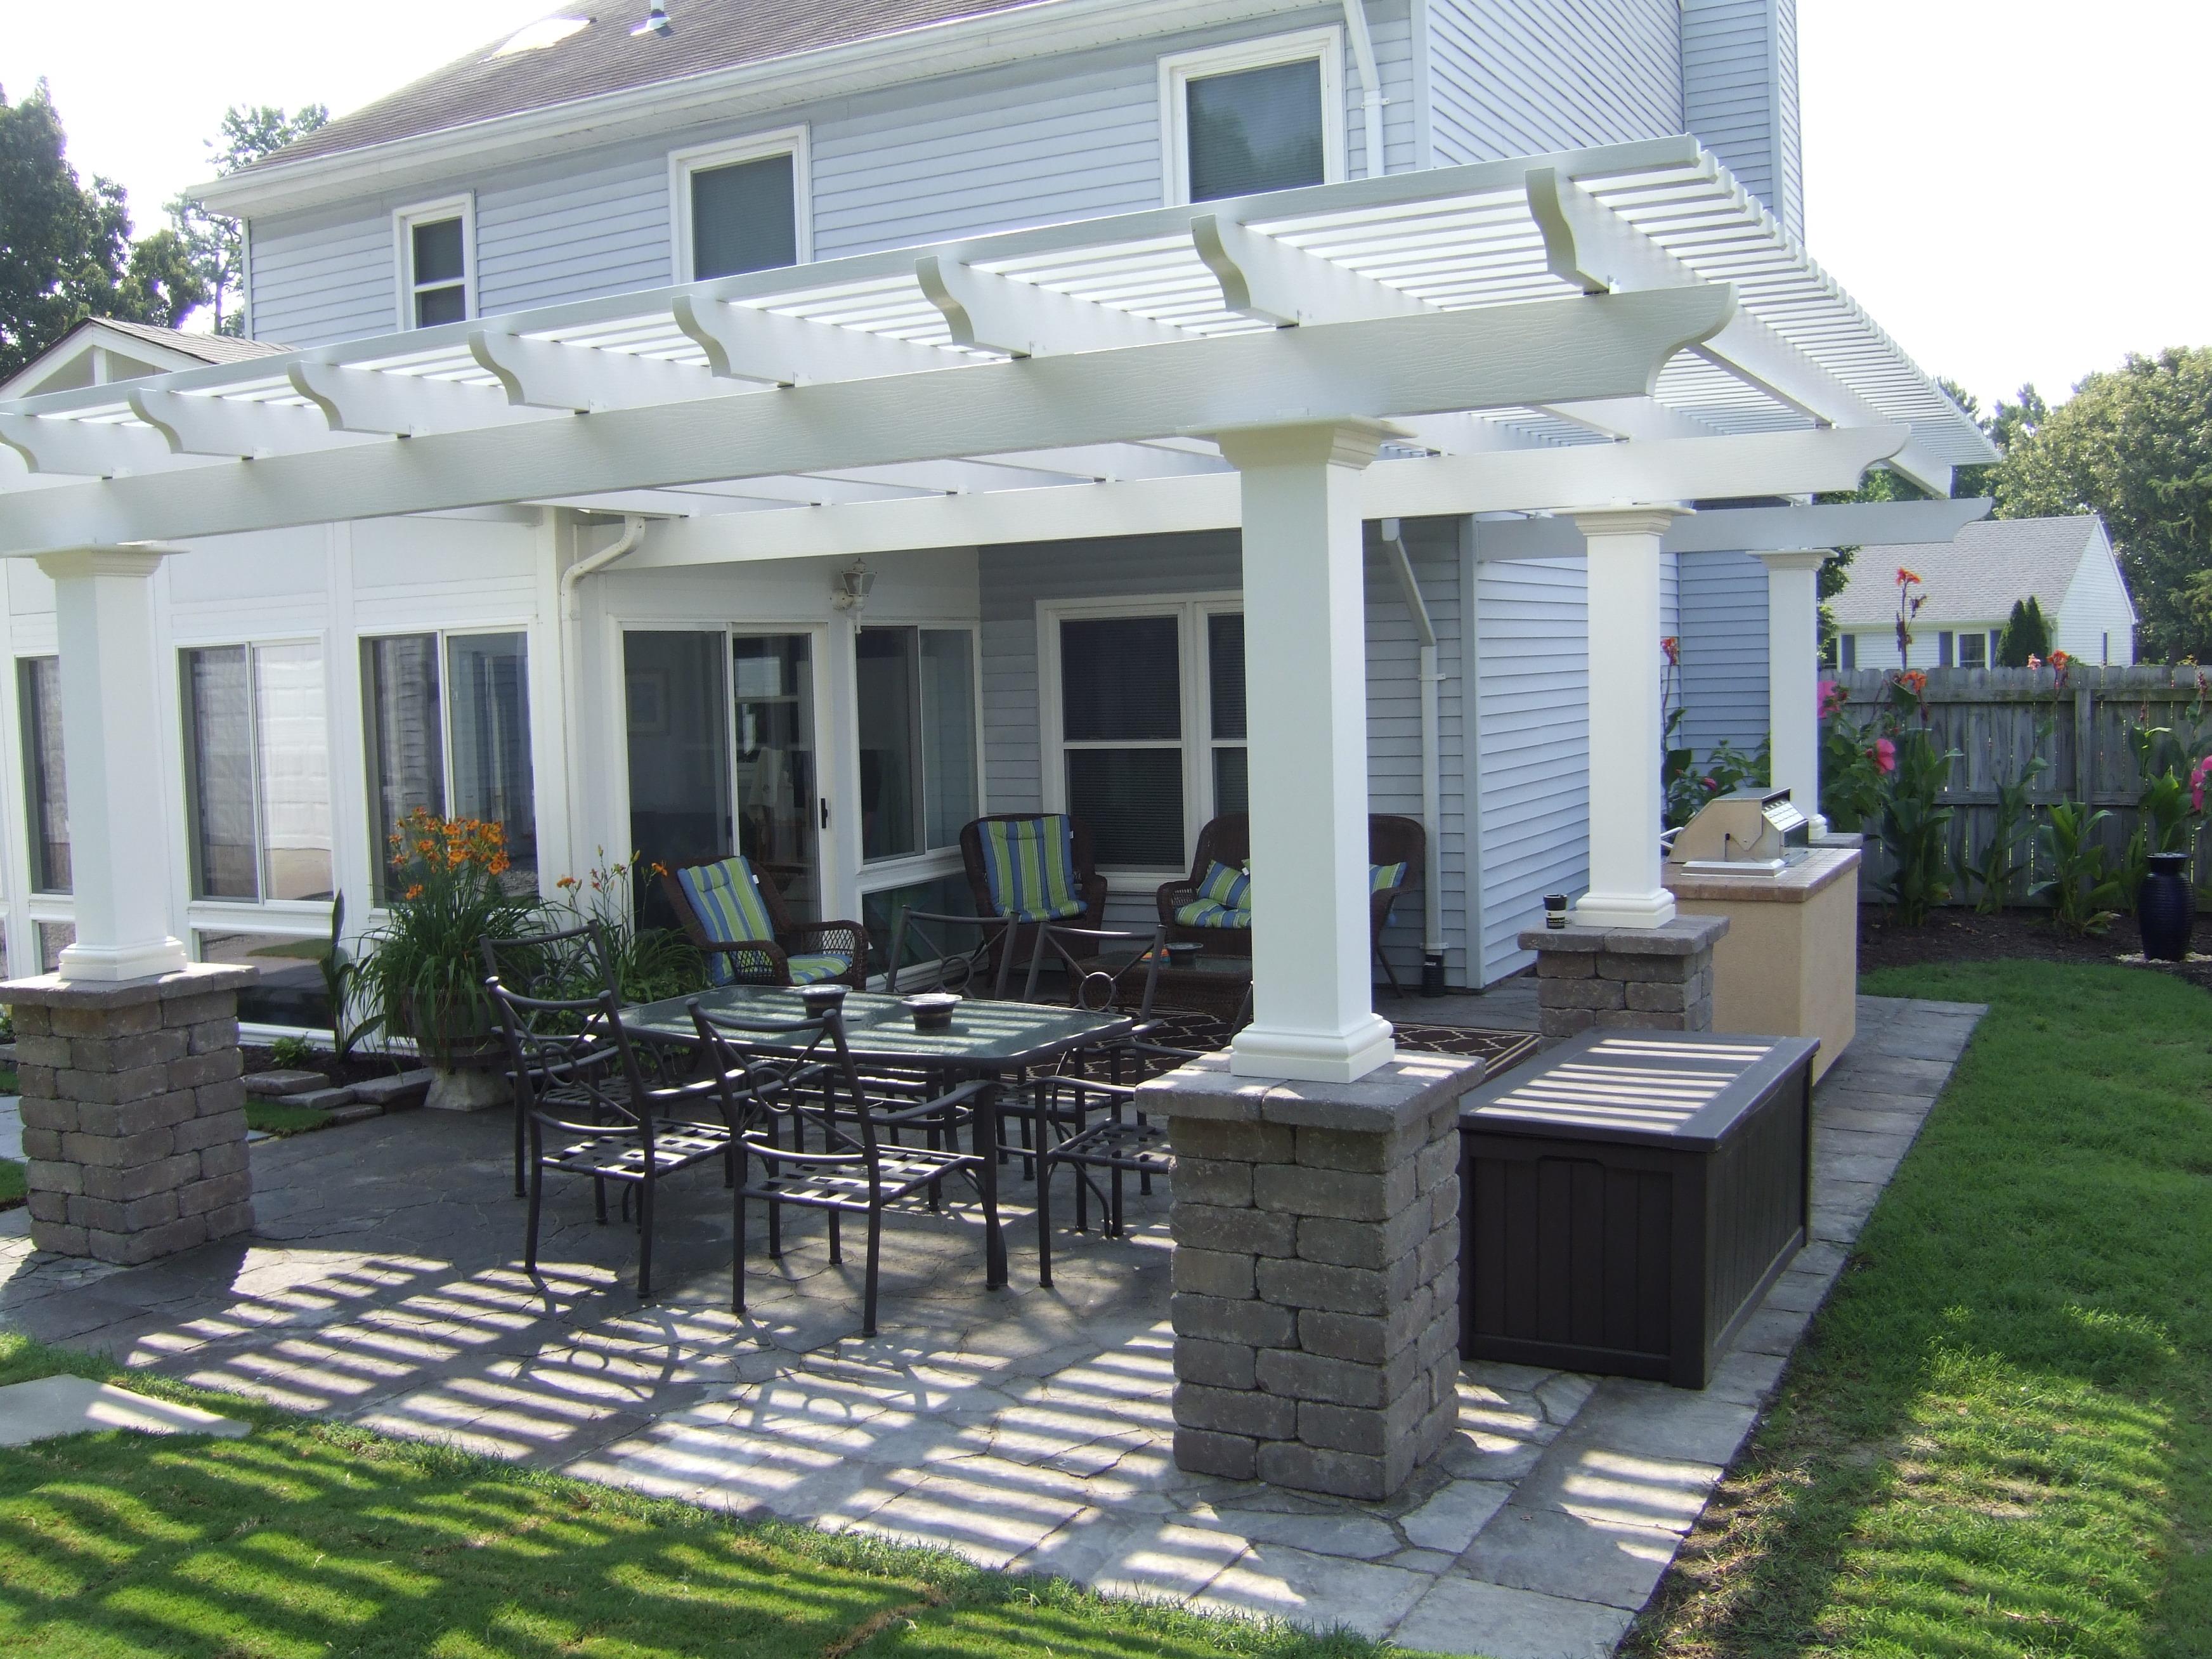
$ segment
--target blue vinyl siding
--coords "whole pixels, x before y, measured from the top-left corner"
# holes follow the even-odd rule
[[[1683,104],[1686,126],[1749,190],[1768,205],[1790,233],[1802,240],[1804,234],[1797,79],[1796,0],[1684,0],[1681,27]]]
[[[1432,0],[1428,7],[1432,74],[1430,103],[1436,164],[1447,166],[1659,137],[1683,131],[1678,0]]]
[[[1238,538],[1231,532],[980,549],[983,714],[991,811],[1037,810],[1042,801],[1036,607],[1042,602],[1126,595],[1133,599],[1234,592],[1241,586]],[[1464,757],[1467,750],[1461,705],[1461,600],[1455,521],[1407,522],[1404,533],[1437,631],[1443,684],[1440,689],[1441,864],[1448,978],[1456,984],[1466,980],[1467,866]],[[1395,578],[1371,542],[1366,569],[1370,794],[1372,809],[1419,817],[1420,788],[1416,634]],[[1402,982],[1418,975],[1422,934],[1422,899],[1417,878],[1395,911],[1384,943]],[[1147,926],[1157,918],[1152,890],[1117,881],[1109,901],[1109,916],[1115,925]]]
[[[471,190],[476,196],[479,311],[487,315],[662,285],[672,280],[667,153],[803,124],[810,132],[815,258],[826,259],[911,244],[1156,208],[1164,198],[1158,61],[1162,55],[1341,23],[1341,9],[1322,6],[1234,27],[1137,40],[1085,53],[748,116],[743,123],[690,127],[659,138],[562,154],[528,166],[369,199],[344,210],[267,217],[253,224],[253,318],[256,337],[303,347],[389,331],[396,325],[392,213],[406,204]],[[1370,8],[1371,30],[1384,83],[1385,158],[1391,171],[1409,170],[1419,161],[1410,10],[1403,0]],[[1350,175],[1365,172],[1364,125],[1354,55],[1346,50],[1344,99]]]
[[[1578,558],[1475,562],[1483,980],[1495,981],[1534,960],[1517,947],[1516,933],[1540,922],[1543,896],[1553,891],[1578,894],[1588,884],[1588,614],[1585,561]]]
[[[1767,579],[1764,565],[1748,552],[1685,554],[1680,559],[1681,701],[1686,710],[1681,738],[1702,757],[1724,739],[1745,750],[1754,749],[1768,732]]]

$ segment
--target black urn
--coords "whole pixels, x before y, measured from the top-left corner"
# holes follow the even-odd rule
[[[2180,961],[2187,957],[2193,927],[2195,896],[2188,877],[2189,854],[2173,853],[2150,855],[2148,871],[2136,892],[2136,911],[2144,956],[2154,960]]]

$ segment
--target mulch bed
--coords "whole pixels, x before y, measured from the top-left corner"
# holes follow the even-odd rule
[[[419,1063],[407,1059],[398,1060],[375,1055],[358,1055],[342,1060],[332,1053],[319,1049],[293,1064],[280,1066],[268,1048],[242,1045],[243,1069],[247,1074],[272,1070],[286,1069],[315,1071],[329,1079],[331,1086],[348,1086],[392,1076]]]
[[[2139,931],[2132,915],[2118,916],[2102,934],[2083,937],[2057,927],[2047,910],[2016,908],[1988,916],[1960,906],[1939,908],[1920,927],[1905,926],[1887,906],[1862,905],[1857,961],[1861,971],[1945,963],[2017,959],[2124,965],[2154,970],[2212,990],[2212,956],[2196,955],[2184,963],[2149,963],[2142,957]],[[2199,922],[2196,943],[2201,948],[2212,946],[2212,917]]]

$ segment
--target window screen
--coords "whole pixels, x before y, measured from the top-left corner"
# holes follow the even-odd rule
[[[1325,173],[1321,64],[1316,58],[1237,72],[1190,79],[1185,84],[1189,200],[1195,202],[1322,183]]]
[[[418,808],[443,815],[446,810],[437,639],[434,634],[368,639],[362,641],[364,713],[378,902],[385,902],[388,891],[392,842],[399,821]]]
[[[70,892],[72,885],[68,803],[58,684],[58,658],[52,656],[23,659],[20,667],[21,713],[33,886],[41,892]]]
[[[701,279],[794,264],[798,262],[793,156],[784,154],[693,172],[690,177],[693,276]]]
[[[1165,869],[1181,866],[1184,855],[1183,762],[1180,667],[1180,620],[1170,617],[1062,620],[1060,631],[1062,723],[1068,810],[1093,831],[1097,863],[1103,868]]]
[[[448,641],[447,686],[454,816],[501,823],[514,881],[526,885],[536,872],[533,789],[529,725],[526,635],[516,634],[455,636]]]
[[[414,288],[415,325],[422,328],[465,319],[467,314],[463,220],[458,217],[412,224],[411,228],[411,279]]]
[[[183,652],[188,769],[196,896],[211,898],[259,899],[248,654],[242,646]]]

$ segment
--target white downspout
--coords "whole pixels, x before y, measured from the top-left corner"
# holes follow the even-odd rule
[[[1362,88],[1365,158],[1364,176],[1379,177],[1385,173],[1382,113],[1384,100],[1364,0],[1342,0],[1348,35]]]
[[[1423,983],[1425,994],[1441,994],[1445,950],[1441,889],[1440,673],[1436,632],[1401,535],[1401,522],[1388,518],[1381,523],[1381,534],[1417,632],[1421,785],[1421,819],[1425,831]]]
[[[569,842],[573,857],[593,842],[588,830],[577,818],[588,793],[580,787],[583,762],[580,711],[582,629],[578,588],[584,579],[635,550],[641,540],[648,520],[644,515],[624,514],[623,531],[615,542],[599,552],[576,561],[561,574],[557,588],[561,646],[562,726],[568,776]]]

